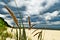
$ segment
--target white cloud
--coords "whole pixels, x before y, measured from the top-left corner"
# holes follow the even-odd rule
[[[7,4],[14,7],[16,7],[16,6],[15,2],[17,3],[17,7],[20,7],[24,5],[24,0],[17,0],[13,1],[12,1]]]
[[[60,11],[55,11],[51,13],[47,13],[43,15],[45,18],[45,20],[50,20],[55,17],[58,16],[59,12]]]
[[[57,22],[51,22],[51,24],[60,24],[60,21],[55,21]]]
[[[7,5],[3,2],[0,2],[0,5]]]
[[[56,3],[60,1],[58,0],[16,0],[18,7],[21,7],[25,5],[27,9],[26,10],[24,13],[29,15],[38,14],[41,12],[45,11]],[[16,5],[14,1],[10,2],[7,4],[10,5],[14,7],[16,7]],[[47,4],[44,6],[41,5],[45,2]]]
[[[5,18],[7,16],[0,14],[0,18],[1,17]]]
[[[8,10],[4,8],[2,8],[3,13],[4,12],[7,12],[8,14]]]
[[[34,1],[36,0],[31,0],[27,2],[26,3],[26,9],[27,7],[26,12],[25,14],[32,15],[41,13],[39,12],[44,8],[40,5],[46,0],[40,0]]]

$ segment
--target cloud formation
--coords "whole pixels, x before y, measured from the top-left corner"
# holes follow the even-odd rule
[[[55,11],[51,13],[46,13],[43,15],[45,18],[45,20],[50,20],[57,16],[58,16],[59,12],[60,11]]]
[[[19,7],[26,6],[26,9],[25,14],[31,15],[36,14],[41,14],[39,13],[45,11],[55,4],[59,2],[59,0],[35,0],[37,1],[33,0],[16,0],[17,6]],[[15,1],[12,1],[7,4],[9,5],[15,7],[16,7]],[[11,4],[12,5],[10,5],[10,4]],[[43,5],[44,5],[44,6],[43,7]]]
[[[53,10],[51,7],[53,7],[54,8],[53,6],[60,2],[60,0],[16,0],[17,6],[20,9],[19,12],[21,9],[20,8],[22,8],[24,5],[26,8],[24,11],[21,11],[22,14],[24,15],[23,20],[26,21],[27,20],[27,16],[30,16],[31,17],[31,21],[34,21],[34,22],[40,22],[40,23],[50,23],[49,20],[51,20],[56,18],[57,19],[56,17],[58,17],[58,15],[60,15],[60,9],[59,10],[54,10],[54,11],[52,11]],[[12,9],[13,7],[16,8],[16,4],[15,4],[15,1],[12,0],[8,2],[7,2],[7,5],[10,6]],[[3,8],[1,8],[3,12],[5,12],[8,13],[6,9]],[[4,2],[0,2],[0,5],[3,5],[4,6],[6,4],[6,2],[4,3]],[[17,13],[17,11],[14,11],[15,13]],[[52,9],[48,11],[48,9]],[[49,12],[49,11],[52,11],[52,12]],[[45,12],[46,10],[47,12]],[[36,15],[34,16],[34,15]],[[53,23],[51,22],[51,23]],[[55,8],[56,8],[56,7]],[[15,10],[15,9],[14,9]],[[45,13],[44,12],[45,12]],[[41,14],[42,13],[42,14]],[[1,14],[0,14],[1,15]],[[17,16],[17,15],[16,15]],[[2,16],[1,17],[2,17]],[[59,16],[60,17],[60,16]],[[7,19],[8,20],[8,19]],[[58,20],[57,20],[58,21]],[[11,22],[12,22],[12,21]],[[55,22],[54,22],[55,23]],[[58,22],[57,23],[58,23]]]

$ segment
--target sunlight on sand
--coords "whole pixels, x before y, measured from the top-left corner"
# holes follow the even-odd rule
[[[43,34],[43,40],[60,40],[60,31],[58,30],[43,30],[42,36]],[[39,29],[35,32],[32,34],[33,31],[37,29],[32,29],[30,30],[26,29],[26,33],[27,37],[32,39],[33,40],[37,40],[38,36],[37,35],[33,37],[34,34],[41,31],[41,29]],[[14,28],[14,30],[15,30],[15,29]],[[8,30],[8,32],[9,32],[9,31]],[[13,32],[14,32],[14,31],[13,30]]]
[[[43,36],[43,40],[60,40],[60,31],[54,30],[43,30],[43,34],[42,32]],[[41,31],[42,30],[37,30],[34,34],[30,34],[36,29],[31,29],[29,32],[27,28],[26,31],[28,35],[29,36],[33,39],[31,40],[37,40],[37,36],[33,37],[33,35],[37,32]]]

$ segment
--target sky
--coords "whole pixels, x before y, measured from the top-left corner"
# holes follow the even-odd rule
[[[14,0],[16,1],[12,0],[2,0],[4,1],[0,0],[0,17],[2,17],[6,20],[5,21],[9,22],[7,23],[11,25],[14,24],[13,20],[8,13],[8,12],[4,7],[4,5],[8,5],[11,9],[11,11],[12,9],[19,21],[19,15],[17,9],[18,7],[19,12],[23,15],[23,21],[25,22],[29,21],[27,20],[29,15],[31,19],[31,22],[35,22],[36,23],[41,24],[54,25],[52,24],[56,25],[60,24],[60,0]],[[16,7],[15,1],[17,4],[17,5]]]

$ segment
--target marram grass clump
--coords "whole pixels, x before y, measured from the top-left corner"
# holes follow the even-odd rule
[[[17,26],[18,27],[19,27],[19,38],[18,35],[18,30],[15,31],[17,31],[17,35],[15,36],[17,36],[17,40],[27,40],[25,29],[24,25],[21,23],[23,26],[22,30],[23,28],[22,35],[21,33],[21,28],[20,27],[22,27],[17,24],[19,24],[17,19],[15,15],[14,16],[14,12],[7,6],[3,6],[6,8],[13,19]],[[22,20],[21,19],[21,21],[22,21]]]
[[[20,21],[21,21],[21,23],[18,23],[18,21],[15,15],[14,15],[14,12],[8,6],[4,6],[4,8],[6,8],[11,16],[13,20],[17,26],[19,30],[19,34],[18,34],[18,30],[16,29],[16,40],[27,40],[26,31],[25,31],[25,27],[22,20],[22,17],[21,17],[22,15],[21,15],[20,18],[21,19]],[[30,29],[32,29],[33,26],[35,26],[36,24],[33,24],[33,25],[31,23],[30,17],[28,16],[28,24],[29,24],[29,28],[28,29],[30,30]],[[35,33],[33,37],[36,36],[38,34],[38,40],[42,40],[42,31],[41,32],[37,32],[36,34]],[[32,35],[34,32],[38,30],[36,30],[32,32]],[[21,28],[23,29],[23,31],[21,31]],[[28,40],[30,40],[29,38]],[[21,25],[23,25],[21,26]],[[21,33],[23,33],[21,34]],[[18,35],[20,35],[18,36]],[[32,39],[31,39],[32,40]]]

